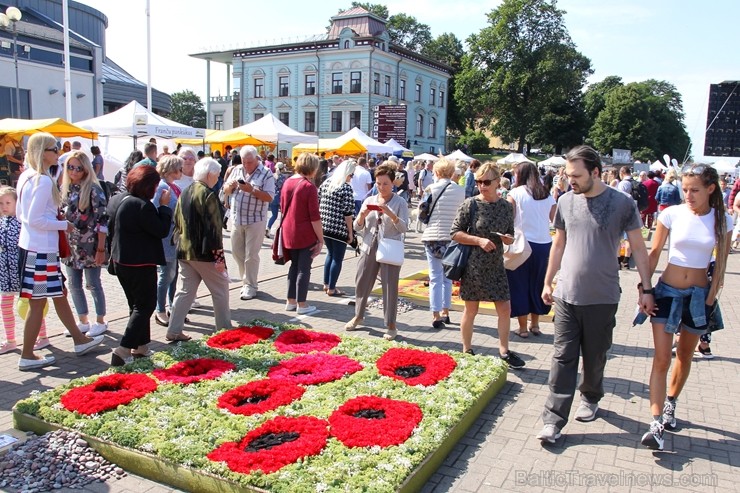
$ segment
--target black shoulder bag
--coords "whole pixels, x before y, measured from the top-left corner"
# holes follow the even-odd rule
[[[454,241],[451,242],[444,255],[442,261],[445,276],[449,279],[454,281],[458,281],[463,277],[473,245],[465,245]],[[468,234],[475,235],[475,227],[477,212],[477,199],[472,198],[470,208],[470,224],[468,230]]]

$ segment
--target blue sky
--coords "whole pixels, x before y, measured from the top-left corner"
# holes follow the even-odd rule
[[[611,74],[621,76],[626,83],[651,78],[672,82],[682,94],[686,116],[685,123],[693,144],[693,156],[699,160],[714,160],[702,156],[709,84],[729,80],[740,80],[740,57],[736,52],[740,35],[736,25],[740,12],[740,2],[729,0],[619,0],[560,0],[557,5],[566,12],[566,26],[578,49],[591,59],[595,72],[589,81],[596,82]],[[352,2],[312,2],[292,0],[257,2],[238,0],[151,0],[152,38],[152,83],[155,88],[168,92],[191,89],[205,99],[206,91],[205,62],[187,56],[191,53],[253,45],[262,42],[278,42],[323,32],[329,18],[341,8],[348,8]],[[107,55],[141,80],[146,81],[146,33],[145,0],[114,2],[107,0],[79,0],[104,12],[110,18],[107,33]],[[380,3],[387,5],[391,14],[404,12],[429,25],[434,36],[450,31],[463,40],[487,25],[487,13],[499,5],[501,1],[459,0],[394,0]],[[215,63],[212,67],[212,96],[226,93],[226,68]]]

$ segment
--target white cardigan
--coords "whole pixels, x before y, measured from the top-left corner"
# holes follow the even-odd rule
[[[59,251],[59,236],[58,231],[67,229],[67,220],[57,220],[59,207],[54,203],[52,196],[52,186],[56,186],[47,175],[40,175],[30,167],[20,175],[17,186],[19,198],[16,207],[16,215],[22,226],[18,245],[25,250],[41,253],[53,253]]]
[[[450,179],[441,179],[426,188],[432,193],[432,202],[439,196],[430,218],[429,222],[426,226],[421,238],[422,241],[451,241],[450,231],[459,207],[465,199],[465,193],[464,188],[451,181]],[[441,196],[439,194],[448,182],[450,184],[444,191]]]

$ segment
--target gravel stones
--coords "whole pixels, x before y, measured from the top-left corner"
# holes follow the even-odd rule
[[[78,433],[59,430],[39,437],[29,432],[29,438],[26,442],[12,447],[5,455],[0,457],[0,489],[10,488],[29,493],[36,493],[55,490],[63,488],[77,489],[93,482],[103,482],[110,479],[119,479],[127,475],[123,469],[109,462],[88,446]]]
[[[397,314],[405,313],[415,309],[416,307],[414,304],[400,297],[398,300]],[[368,302],[367,309],[377,309],[381,311],[383,310],[383,303],[382,298],[377,298]]]

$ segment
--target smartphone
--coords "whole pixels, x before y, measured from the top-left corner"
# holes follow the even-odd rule
[[[247,182],[242,179],[238,179],[237,182],[242,185],[245,185],[246,183]]]
[[[378,205],[372,204],[368,204],[367,207],[368,210],[373,211],[382,211],[382,208]]]
[[[514,239],[514,236],[506,234],[504,234],[499,232],[495,232],[493,233],[503,238]]]

